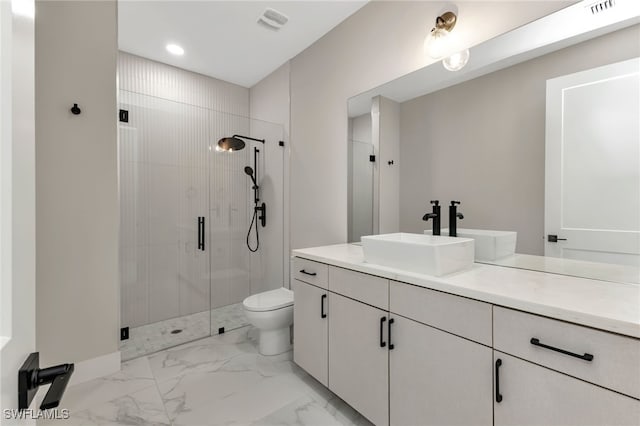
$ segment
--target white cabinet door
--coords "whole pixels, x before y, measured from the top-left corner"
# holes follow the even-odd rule
[[[294,292],[294,362],[324,385],[328,386],[328,312],[327,291],[294,279],[291,284]]]
[[[389,351],[390,379],[390,413],[391,425],[492,425],[493,417],[492,394],[492,349],[487,347],[405,318],[396,316],[392,328],[392,337],[393,349]]]
[[[510,356],[499,352],[494,352],[495,363],[500,360],[500,366],[496,366],[494,404],[495,426],[512,425],[524,426],[531,425],[551,426],[626,425],[637,425],[640,420],[640,401]]]
[[[329,319],[329,389],[378,426],[387,426],[389,421],[388,398],[388,313],[384,311],[330,292],[329,299],[330,312]]]

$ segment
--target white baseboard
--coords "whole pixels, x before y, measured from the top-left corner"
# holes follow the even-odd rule
[[[112,353],[93,358],[75,363],[75,368],[70,380],[69,385],[74,385],[105,376],[120,371],[121,367],[121,355],[120,350]]]

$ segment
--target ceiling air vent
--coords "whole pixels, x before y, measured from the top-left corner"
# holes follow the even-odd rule
[[[272,30],[277,31],[279,30],[288,22],[289,18],[285,15],[271,8],[266,8],[262,15],[258,17],[257,22],[262,25]]]
[[[592,3],[585,7],[591,11],[592,15],[596,15],[614,7],[615,5],[615,0],[603,0],[605,1],[600,1],[593,3]]]

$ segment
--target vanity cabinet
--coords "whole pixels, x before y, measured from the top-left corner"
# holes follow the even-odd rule
[[[296,262],[292,287],[295,294],[294,315],[294,361],[377,426],[454,425],[640,425],[640,340],[499,306],[473,299],[364,273],[302,259]]]
[[[322,384],[328,387],[328,291],[310,284],[295,279],[291,281],[294,294],[294,361]]]
[[[389,351],[389,372],[390,384],[389,388],[391,425],[491,425],[493,417],[492,409],[492,349],[426,325],[398,316],[393,316],[392,335],[393,349]]]
[[[495,426],[561,425],[566,426],[609,425],[622,425],[631,426],[640,424],[640,401],[629,397],[591,384],[497,351],[493,353],[496,364],[495,384],[494,421]]]
[[[329,389],[378,426],[389,425],[388,391],[389,369],[388,359],[388,312],[331,292],[329,298],[330,311],[329,322]]]
[[[640,425],[640,396],[640,342],[635,339],[497,306],[494,309],[494,358],[495,384],[494,407],[495,425]]]

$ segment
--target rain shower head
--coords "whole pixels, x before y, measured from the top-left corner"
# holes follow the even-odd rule
[[[224,137],[218,141],[218,149],[224,151],[237,151],[241,150],[245,148],[245,142],[241,139],[235,135],[232,137]]]
[[[228,152],[238,151],[244,149],[246,144],[243,139],[246,139],[258,142],[265,143],[265,139],[258,139],[241,135],[236,134],[231,137],[224,137],[218,141],[217,145],[216,150],[221,151],[230,151]]]

